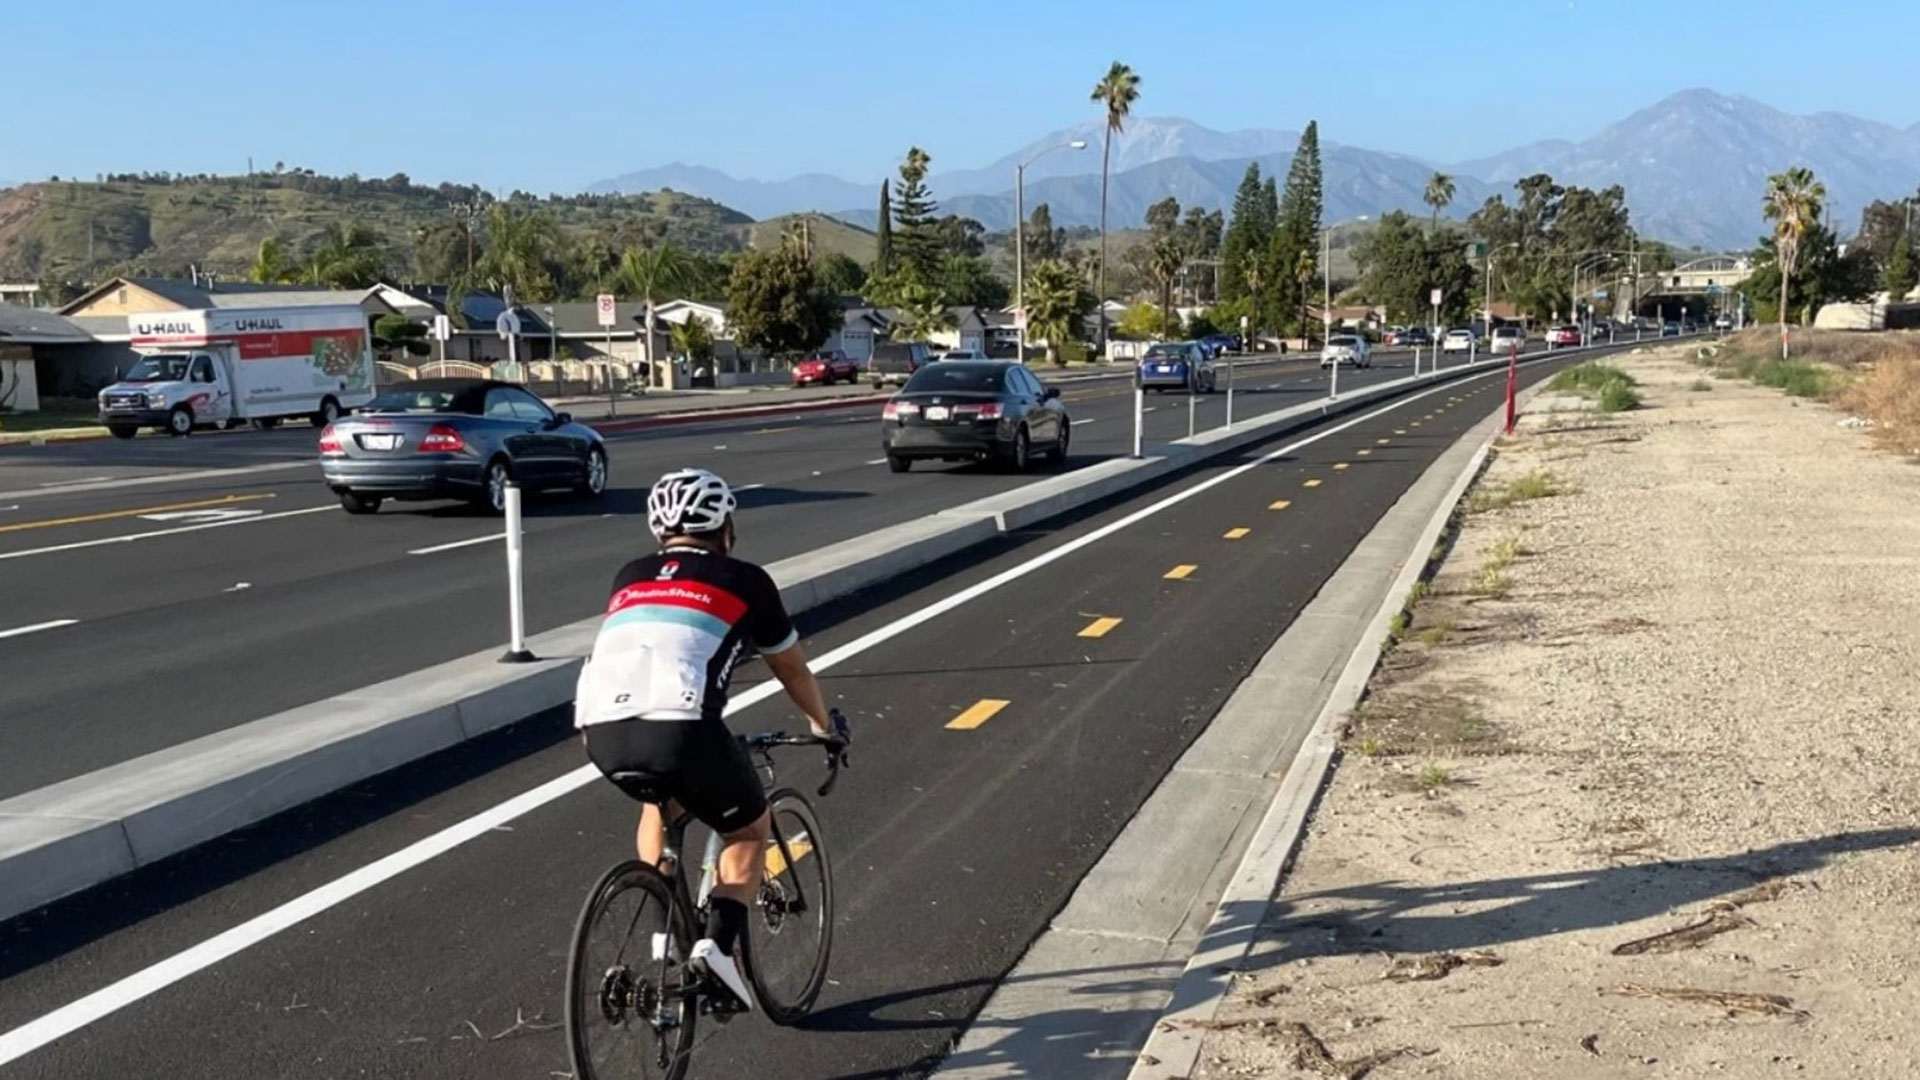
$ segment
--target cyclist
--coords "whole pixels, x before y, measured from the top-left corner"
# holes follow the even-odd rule
[[[731,675],[750,647],[759,653],[819,738],[840,740],[773,580],[761,567],[729,556],[736,539],[733,516],[737,501],[725,481],[707,470],[683,469],[663,475],[648,495],[648,521],[660,550],[626,564],[616,575],[605,619],[578,682],[574,718],[592,763],[614,779],[623,790],[643,803],[636,839],[640,861],[658,867],[665,841],[662,802],[675,815],[681,806],[725,838],[705,931],[687,959],[690,968],[722,986],[746,1009],[753,1003],[734,956],[759,887],[771,829],[766,796],[748,753],[722,721]]]

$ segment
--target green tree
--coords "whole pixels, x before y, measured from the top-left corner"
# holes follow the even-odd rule
[[[935,216],[937,206],[925,182],[931,158],[918,147],[910,147],[906,160],[899,166],[900,182],[893,206],[892,258],[900,263],[896,272],[908,273],[921,282],[931,282],[937,270],[941,251],[941,241]]]
[[[1094,297],[1086,289],[1080,276],[1062,262],[1049,260],[1036,265],[1029,274],[1026,295],[1030,332],[1046,341],[1049,358],[1056,364],[1064,363],[1062,349],[1066,343],[1076,339],[1081,321],[1095,306]]]
[[[860,294],[867,281],[867,275],[856,260],[842,253],[830,252],[814,260],[814,273],[820,288],[829,294],[851,296]]]
[[[876,257],[873,266],[873,276],[884,277],[893,271],[892,230],[892,214],[890,202],[890,181],[883,180],[880,186]]]
[[[1309,307],[1311,295],[1298,270],[1304,258],[1317,264],[1323,213],[1322,170],[1316,121],[1308,121],[1289,165],[1284,187],[1278,197],[1268,196],[1275,223],[1268,255],[1275,271],[1272,275],[1276,295],[1273,310],[1289,320]],[[1302,334],[1307,333],[1303,315]]]
[[[503,295],[510,289],[516,303],[540,302],[553,299],[557,291],[557,265],[563,242],[561,232],[551,216],[537,208],[516,206],[511,202],[497,202],[488,206],[486,216],[486,247],[475,266],[475,279],[486,287]]]
[[[1105,120],[1102,166],[1100,229],[1100,247],[1096,295],[1102,303],[1097,347],[1104,354],[1106,339],[1105,307],[1107,258],[1107,220],[1109,189],[1111,144],[1114,134],[1124,131],[1124,125],[1139,95],[1140,78],[1129,66],[1116,60],[1112,62],[1108,71],[1094,86],[1089,99],[1104,106]]]
[[[1890,294],[1890,302],[1899,303],[1920,283],[1920,274],[1916,270],[1910,240],[1904,236],[1893,247],[1882,274],[1882,285]]]
[[[255,260],[248,272],[248,280],[259,283],[286,283],[295,276],[295,270],[289,261],[286,242],[278,236],[269,236],[260,242]]]
[[[1113,333],[1122,340],[1137,341],[1156,340],[1164,331],[1167,318],[1161,306],[1148,302],[1141,302],[1128,307],[1113,327]]]
[[[985,257],[948,255],[943,261],[935,283],[936,291],[950,304],[999,309],[1006,306],[1010,297],[1010,285],[994,273]]]
[[[1062,257],[1066,248],[1065,230],[1053,226],[1049,204],[1041,203],[1031,212],[1024,228],[1025,260],[1028,265]]]
[[[1174,306],[1173,297],[1174,285],[1186,263],[1186,256],[1177,239],[1170,235],[1155,237],[1149,244],[1149,269],[1161,297],[1161,309],[1166,315],[1166,333],[1169,338],[1177,335],[1177,317]]]
[[[377,348],[391,355],[400,351],[419,358],[430,354],[427,328],[403,315],[389,314],[376,319],[373,330],[374,343]]]
[[[1423,200],[1432,210],[1432,228],[1437,230],[1438,214],[1453,201],[1456,190],[1455,180],[1449,175],[1436,171],[1428,180],[1423,193]]]
[[[617,289],[642,301],[644,314],[643,355],[649,373],[653,372],[656,303],[676,293],[684,292],[691,282],[691,268],[682,251],[672,244],[664,243],[652,248],[629,248],[622,254],[615,279]]]
[[[1222,269],[1222,299],[1234,300],[1247,295],[1251,286],[1247,274],[1256,267],[1270,238],[1260,231],[1262,189],[1260,168],[1257,162],[1250,162],[1237,189],[1221,249]]]
[[[690,315],[685,321],[672,325],[670,329],[670,345],[674,353],[696,364],[712,359],[714,344],[711,330],[703,318],[697,315]]]
[[[1313,246],[1309,245],[1294,251],[1293,278],[1299,303],[1300,331],[1303,339],[1310,339],[1310,324],[1309,299],[1311,295],[1311,284],[1318,275],[1318,261]],[[1330,314],[1323,312],[1323,324]]]
[[[809,261],[788,247],[747,253],[734,263],[727,293],[729,321],[741,343],[775,354],[792,355],[818,347],[830,334],[840,315],[836,304],[818,289]]]
[[[328,225],[321,234],[318,246],[309,257],[304,277],[308,283],[336,288],[365,288],[377,283],[385,275],[385,256],[380,236],[370,228],[336,221]]]
[[[1763,201],[1763,215],[1773,226],[1773,237],[1776,259],[1780,274],[1779,325],[1783,360],[1789,356],[1787,315],[1789,291],[1801,252],[1801,245],[1810,228],[1819,222],[1820,209],[1827,191],[1808,168],[1794,166],[1783,173],[1771,175]]]
[[[948,215],[933,222],[933,233],[936,238],[939,253],[942,258],[954,256],[967,257],[977,257],[985,254],[985,226],[976,219],[953,215]]]
[[[939,291],[932,286],[911,281],[900,288],[895,304],[899,317],[893,333],[903,341],[928,341],[935,332],[952,328],[956,323],[954,315]]]

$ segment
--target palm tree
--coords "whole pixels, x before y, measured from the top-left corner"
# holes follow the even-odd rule
[[[384,274],[384,255],[380,236],[368,227],[335,222],[328,225],[322,232],[319,245],[308,260],[305,274],[309,283],[340,288],[363,288],[376,284]]]
[[[1089,298],[1078,275],[1061,261],[1047,259],[1030,269],[1026,289],[1026,297],[1030,331],[1046,341],[1049,358],[1056,364],[1064,363],[1060,347],[1074,336],[1077,321],[1084,316]]]
[[[690,315],[685,321],[673,325],[670,329],[671,347],[676,354],[684,356],[691,362],[698,363],[710,359],[713,349],[713,341],[710,330],[704,319],[697,315]]]
[[[286,241],[280,237],[272,236],[262,240],[258,246],[256,259],[248,273],[248,280],[258,283],[284,283],[293,276],[293,267],[289,264]]]
[[[1452,202],[1456,191],[1455,181],[1451,176],[1437,171],[1428,179],[1423,195],[1423,201],[1433,209],[1432,228],[1437,231],[1437,220],[1439,212]]]
[[[553,299],[555,288],[553,269],[562,240],[558,228],[550,217],[537,209],[517,210],[508,203],[493,203],[487,209],[487,247],[476,268],[476,275],[490,287],[504,295],[511,290],[515,304]]]
[[[644,314],[644,336],[643,355],[649,373],[653,372],[653,345],[656,326],[655,307],[657,300],[667,294],[686,290],[692,284],[693,268],[691,262],[680,249],[668,242],[652,248],[629,248],[622,254],[616,276],[618,288],[633,295],[642,302]]]
[[[1178,242],[1170,237],[1164,237],[1152,242],[1147,259],[1148,272],[1159,286],[1162,300],[1163,333],[1170,338],[1177,334],[1177,317],[1173,305],[1173,286],[1185,264],[1185,253]]]
[[[1104,105],[1106,119],[1103,149],[1100,228],[1101,238],[1096,301],[1101,304],[1098,346],[1103,353],[1106,341],[1105,296],[1105,273],[1107,261],[1107,215],[1111,144],[1114,133],[1123,131],[1125,123],[1138,96],[1140,78],[1129,66],[1116,60],[1091,92],[1090,100]]]
[[[1783,360],[1788,357],[1789,349],[1787,314],[1791,279],[1797,267],[1802,239],[1818,220],[1826,195],[1825,187],[1806,167],[1793,167],[1783,173],[1770,176],[1763,202],[1764,217],[1774,223],[1773,236],[1780,277],[1779,325]]]
[[[1301,303],[1301,334],[1303,341],[1309,340],[1309,309],[1310,285],[1318,269],[1318,260],[1310,246],[1301,248],[1297,255],[1294,270],[1294,277]],[[1331,319],[1331,311],[1323,312],[1323,322]]]
[[[1254,350],[1253,338],[1257,338],[1261,321],[1261,289],[1265,281],[1264,260],[1256,254],[1245,261],[1243,275],[1251,300],[1248,324],[1249,340],[1243,343],[1243,348],[1250,352]]]

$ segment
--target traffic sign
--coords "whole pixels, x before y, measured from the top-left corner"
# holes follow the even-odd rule
[[[1016,330],[1024,332],[1029,328],[1029,321],[1027,313],[1023,308],[1015,312],[1014,317],[1014,325]]]
[[[596,297],[598,324],[603,327],[613,327],[616,323],[616,300],[614,294],[602,293]]]
[[[521,320],[515,311],[511,307],[503,310],[496,319],[495,327],[497,332],[502,339],[509,339],[521,333]]]
[[[1430,301],[1431,305],[1437,308],[1441,305],[1443,298],[1443,290],[1439,288],[1433,288],[1430,293]]]
[[[432,329],[432,337],[436,340],[442,342],[450,340],[451,334],[451,325],[450,318],[444,314],[438,314],[434,317]]]

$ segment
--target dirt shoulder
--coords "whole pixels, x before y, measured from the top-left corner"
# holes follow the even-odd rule
[[[1616,414],[1532,412],[1477,485],[1455,543],[1346,729],[1342,758],[1250,958],[1203,1049],[1199,1076],[1535,1077],[1920,1076],[1920,581],[1920,472],[1839,423],[1841,413],[1742,382],[1708,380],[1673,348],[1616,360],[1638,381],[1644,408]]]

